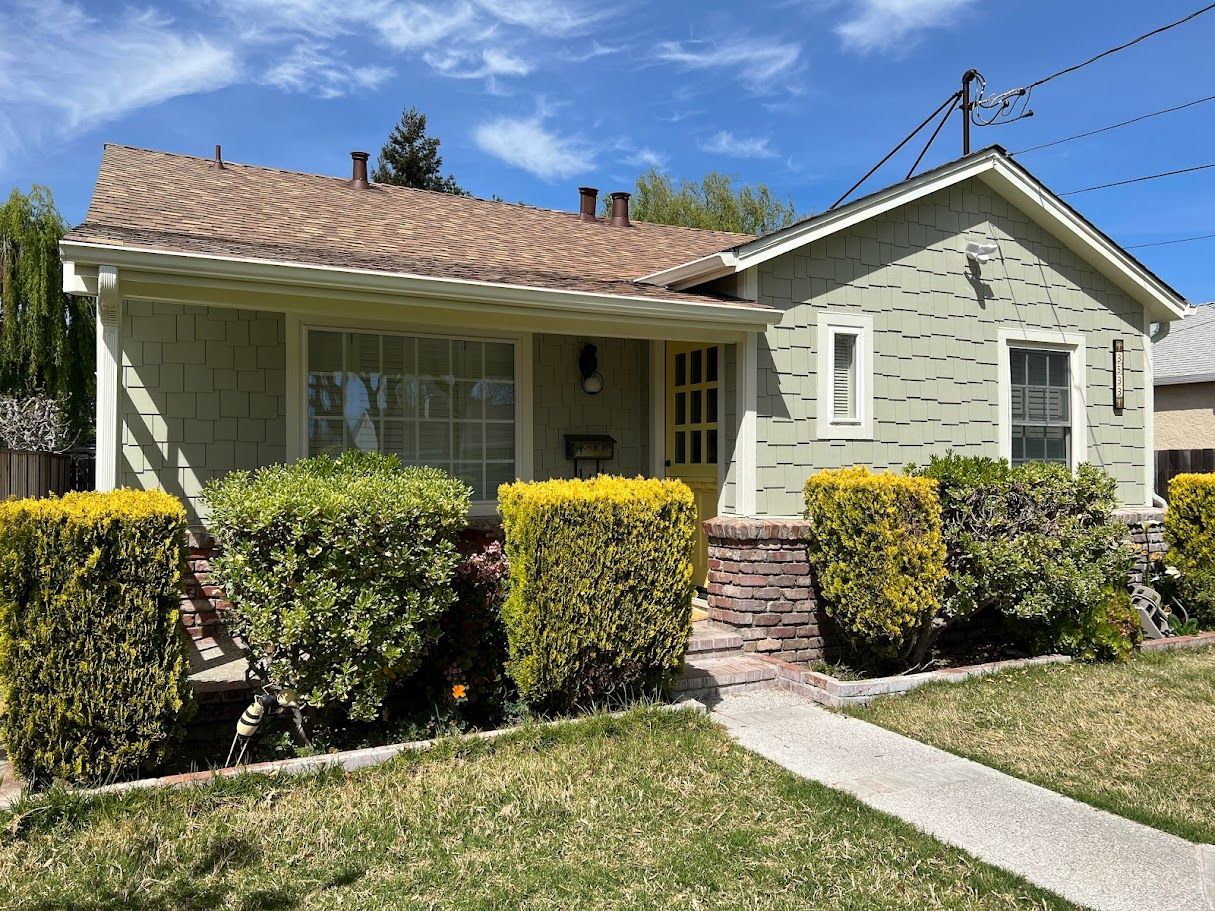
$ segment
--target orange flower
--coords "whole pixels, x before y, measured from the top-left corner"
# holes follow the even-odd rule
[[[463,700],[466,696],[466,686],[462,684],[457,684],[452,686],[452,696],[457,701]]]

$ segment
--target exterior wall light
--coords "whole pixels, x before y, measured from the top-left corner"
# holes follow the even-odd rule
[[[593,396],[598,394],[603,390],[604,382],[602,375],[598,371],[597,346],[587,343],[581,350],[578,361],[579,369],[581,376],[581,388],[584,393]]]
[[[999,250],[998,246],[994,243],[981,244],[974,242],[967,243],[965,251],[968,259],[980,265],[984,265],[988,263],[993,255],[997,254]]]

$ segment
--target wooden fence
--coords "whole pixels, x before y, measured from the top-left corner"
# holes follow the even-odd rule
[[[1168,482],[1178,474],[1194,472],[1199,473],[1215,473],[1215,449],[1182,449],[1180,450],[1156,450],[1155,490],[1158,495],[1167,499]]]
[[[0,450],[0,499],[12,497],[43,497],[52,493],[63,494],[73,488],[73,458],[66,454],[45,453],[9,450]]]

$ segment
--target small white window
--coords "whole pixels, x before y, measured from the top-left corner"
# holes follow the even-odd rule
[[[819,315],[818,334],[818,408],[817,430],[819,439],[872,439],[872,317],[860,314],[823,313]]]

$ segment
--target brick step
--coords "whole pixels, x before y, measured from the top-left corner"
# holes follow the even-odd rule
[[[675,685],[676,697],[703,699],[707,698],[711,700],[727,692],[735,692],[743,690],[769,688],[775,686],[777,673],[776,668],[765,660],[740,654],[692,655],[687,661],[684,675]]]
[[[710,621],[701,621],[693,624],[687,652],[688,657],[727,654],[738,654],[742,652],[744,639],[737,631],[728,626]]]

